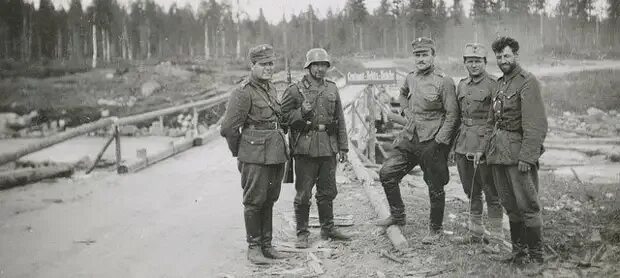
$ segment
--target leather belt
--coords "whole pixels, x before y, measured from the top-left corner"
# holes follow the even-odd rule
[[[246,126],[246,128],[250,129],[263,130],[275,130],[280,129],[282,128],[280,123],[278,122],[264,122],[266,123],[255,124],[251,124]]]

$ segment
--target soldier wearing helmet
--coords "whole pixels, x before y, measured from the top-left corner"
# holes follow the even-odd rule
[[[282,259],[286,257],[274,249],[272,245],[272,218],[273,206],[279,197],[284,169],[284,164],[288,159],[288,149],[285,142],[285,135],[282,129],[281,105],[277,98],[276,88],[270,81],[272,77],[275,58],[273,46],[264,44],[253,47],[249,51],[249,56],[251,72],[249,78],[238,88],[231,93],[221,127],[221,135],[225,137],[233,156],[238,158],[238,168],[241,174],[241,184],[243,191],[244,216],[248,248],[247,257],[253,264],[267,264],[272,263],[274,259]]]
[[[315,195],[321,227],[321,235],[322,239],[348,240],[350,237],[335,228],[333,218],[333,201],[337,194],[335,171],[338,159],[341,163],[347,161],[348,142],[342,104],[336,84],[325,78],[328,69],[331,65],[330,57],[325,49],[315,47],[307,52],[304,67],[308,72],[300,81],[289,86],[285,92],[282,107],[283,114],[290,128],[289,136],[292,153],[294,159],[296,196],[294,202],[297,238],[296,247],[301,248],[309,248],[309,238],[308,226],[310,203],[312,188],[316,185],[317,190]]]
[[[407,75],[401,88],[399,98],[402,111],[408,122],[401,133],[394,142],[395,150],[384,162],[380,171],[380,179],[390,207],[390,216],[376,223],[378,226],[405,225],[405,207],[400,192],[399,183],[404,176],[418,164],[424,172],[424,180],[428,186],[430,202],[430,222],[428,234],[421,240],[423,244],[432,244],[441,238],[443,231],[443,222],[445,203],[445,194],[444,187],[449,179],[449,174],[447,162],[450,146],[454,137],[459,117],[458,107],[456,101],[455,86],[453,80],[435,68],[434,62],[435,54],[435,46],[433,40],[429,38],[421,37],[414,40],[412,44],[415,65],[416,69]]]
[[[457,86],[457,98],[460,111],[460,120],[461,124],[454,145],[453,153],[463,188],[470,201],[470,210],[468,226],[472,236],[466,240],[470,242],[481,242],[487,233],[482,221],[483,206],[482,197],[483,191],[486,200],[488,216],[488,229],[494,237],[503,238],[502,227],[503,210],[500,204],[498,194],[494,184],[490,169],[484,162],[474,166],[473,157],[480,147],[485,131],[486,120],[491,104],[491,95],[497,86],[497,78],[486,72],[487,57],[487,50],[483,45],[476,43],[469,43],[464,47],[463,58],[464,64],[469,76],[461,79]]]

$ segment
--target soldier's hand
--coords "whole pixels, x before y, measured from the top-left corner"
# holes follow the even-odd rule
[[[306,100],[304,100],[301,106],[302,114],[306,114],[310,112],[312,110],[312,106],[310,102]]]
[[[532,166],[528,163],[523,161],[519,161],[518,163],[518,167],[519,171],[524,173],[530,171],[531,167]]]
[[[342,151],[339,151],[338,155],[338,159],[340,163],[344,163],[344,162],[348,161],[348,157],[346,152]]]
[[[474,159],[473,161],[474,165],[478,165],[480,164],[482,160],[483,152],[476,152],[474,155]]]

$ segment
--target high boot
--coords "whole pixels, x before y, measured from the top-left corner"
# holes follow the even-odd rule
[[[273,226],[272,228],[273,208],[273,203],[269,204],[266,204],[261,211],[261,217],[262,221],[261,224],[262,228],[261,229],[262,235],[261,239],[262,245],[262,251],[263,255],[267,258],[274,259],[283,259],[288,257],[282,254],[273,248],[272,243],[272,234]]]
[[[512,245],[512,252],[510,256],[501,260],[502,262],[507,263],[520,265],[524,263],[527,259],[527,254],[526,247],[524,243],[524,226],[522,222],[514,222],[510,221],[510,233]]]
[[[294,206],[296,221],[296,231],[297,239],[295,245],[296,248],[310,248],[309,239],[309,233],[308,229],[309,213],[310,205],[295,204]]]
[[[321,233],[320,231],[321,238],[325,240],[329,239],[336,240],[350,240],[350,236],[341,232],[335,227],[333,219],[333,205],[332,201],[323,201],[321,202],[317,202],[318,211],[319,215],[319,219],[321,226]]]
[[[527,246],[528,252],[531,262],[537,264],[542,264],[544,261],[543,254],[542,227],[525,227],[525,242]]]
[[[434,244],[442,238],[443,232],[443,221],[445,205],[445,194],[444,190],[431,191],[429,187],[430,207],[430,219],[429,232],[422,240],[422,244]]]
[[[261,216],[261,211],[254,209],[248,209],[247,206],[244,212],[244,216],[248,246],[247,258],[251,263],[260,265],[263,264],[269,264],[274,261],[270,259],[263,256],[261,245],[262,245],[261,224],[262,221]]]
[[[384,190],[390,209],[390,215],[388,218],[377,221],[375,224],[379,226],[387,227],[391,225],[396,225],[403,226],[406,224],[405,209],[403,201],[401,195],[399,186],[392,187],[388,186],[384,186]]]
[[[491,237],[504,240],[504,232],[502,227],[503,215],[503,208],[499,205],[488,205],[487,209],[488,213],[488,223],[487,228],[490,233]]]

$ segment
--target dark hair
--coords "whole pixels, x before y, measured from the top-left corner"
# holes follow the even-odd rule
[[[484,63],[487,64],[487,58],[485,57],[483,57]],[[467,62],[466,61],[466,58],[470,58],[468,57],[463,57],[463,63]]]
[[[492,44],[492,49],[495,53],[499,53],[500,52],[507,46],[509,46],[513,52],[513,53],[517,54],[519,50],[519,43],[514,39],[510,37],[503,36],[495,40]]]

